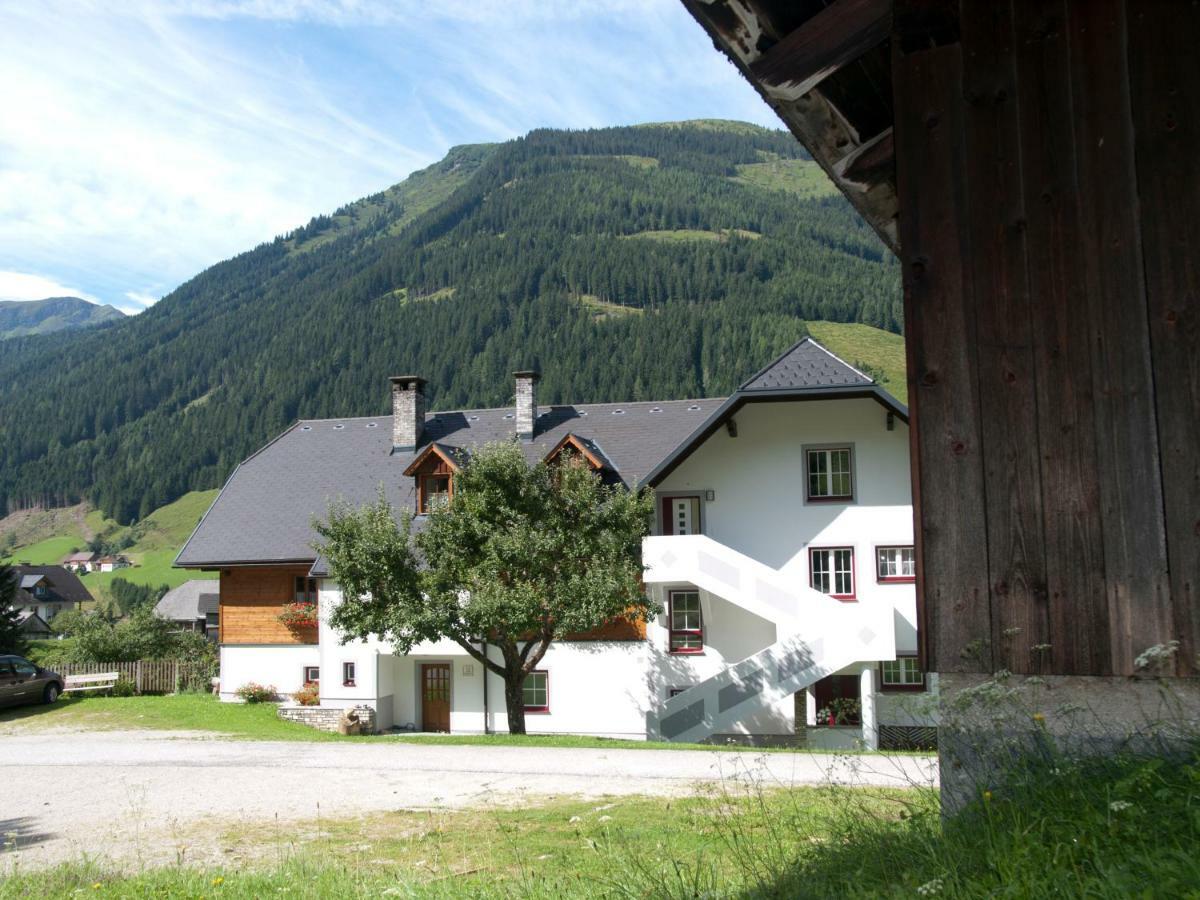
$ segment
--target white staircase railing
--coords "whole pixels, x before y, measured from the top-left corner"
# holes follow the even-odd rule
[[[666,701],[647,717],[650,737],[679,741],[697,741],[716,733],[745,730],[742,725],[787,697],[858,660],[892,659],[895,655],[894,613],[890,604],[842,602],[796,582],[775,570],[703,535],[646,538],[643,551],[646,583],[692,585],[718,596],[776,624],[778,641]]]

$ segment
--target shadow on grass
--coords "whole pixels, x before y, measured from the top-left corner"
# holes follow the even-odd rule
[[[46,704],[39,702],[17,707],[0,708],[0,723],[11,722],[51,715],[67,707],[73,707],[83,702],[85,698],[61,697],[53,704]]]

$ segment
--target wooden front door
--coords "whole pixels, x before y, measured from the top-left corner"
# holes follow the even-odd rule
[[[450,732],[450,665],[446,663],[422,664],[422,730],[428,732]]]

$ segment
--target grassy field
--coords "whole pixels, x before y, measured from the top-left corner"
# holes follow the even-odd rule
[[[130,538],[132,542],[123,553],[133,563],[132,567],[108,573],[93,572],[82,577],[83,583],[98,600],[108,597],[108,588],[115,577],[137,584],[155,586],[166,584],[173,587],[193,578],[213,578],[214,574],[196,573],[172,568],[173,561],[180,548],[217,495],[217,490],[190,493],[156,510],[143,520],[131,526],[122,526],[83,505],[67,509],[41,511],[18,520],[14,516],[11,531],[18,543],[7,558],[9,562],[42,565],[56,564],[73,551],[86,549],[89,540],[96,535],[111,543]]]
[[[245,740],[328,741],[348,740],[405,742],[453,745],[515,746],[606,749],[668,749],[673,750],[765,752],[796,752],[729,745],[689,744],[612,739],[566,735],[386,735],[351,738],[330,734],[279,719],[274,704],[245,704],[223,703],[210,695],[181,694],[169,696],[113,697],[65,697],[52,707],[32,706],[0,711],[0,734],[51,728],[73,728],[83,730],[193,730],[214,732]]]
[[[789,853],[803,853],[808,834],[832,829],[846,798],[818,788],[791,791],[745,792],[671,800],[630,797],[588,801],[560,799],[533,805],[464,811],[398,812],[346,820],[277,824],[250,823],[221,833],[220,844],[228,865],[210,868],[173,867],[128,875],[112,874],[100,863],[80,863],[0,881],[0,898],[72,896],[77,892],[99,897],[502,897],[666,896],[659,881],[677,884],[681,896],[728,896],[726,892],[706,894],[683,889],[692,886],[754,886],[743,874],[742,844],[781,841]],[[912,801],[906,792],[894,791],[856,797],[881,819],[897,819]]]
[[[770,190],[791,193],[807,199],[835,195],[837,190],[818,164],[810,160],[776,158],[756,163],[743,164],[736,167],[738,175],[731,180]]]
[[[881,384],[890,393],[903,403],[907,403],[907,382],[904,337],[863,324],[824,322],[806,322],[810,334],[830,350],[852,364],[863,362],[883,373]]]

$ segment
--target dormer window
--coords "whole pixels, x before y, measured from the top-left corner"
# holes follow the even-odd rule
[[[560,440],[546,455],[543,461],[548,465],[555,465],[567,458],[586,465],[594,471],[605,473],[613,471],[613,468],[596,443],[570,432]]]
[[[40,583],[35,586],[35,596],[42,598],[46,596],[47,592],[47,589],[44,583]]]
[[[454,474],[459,471],[459,461],[463,456],[463,450],[434,443],[421,452],[405,470],[404,475],[415,479],[416,512],[421,515],[428,514],[451,501],[454,490]]]

